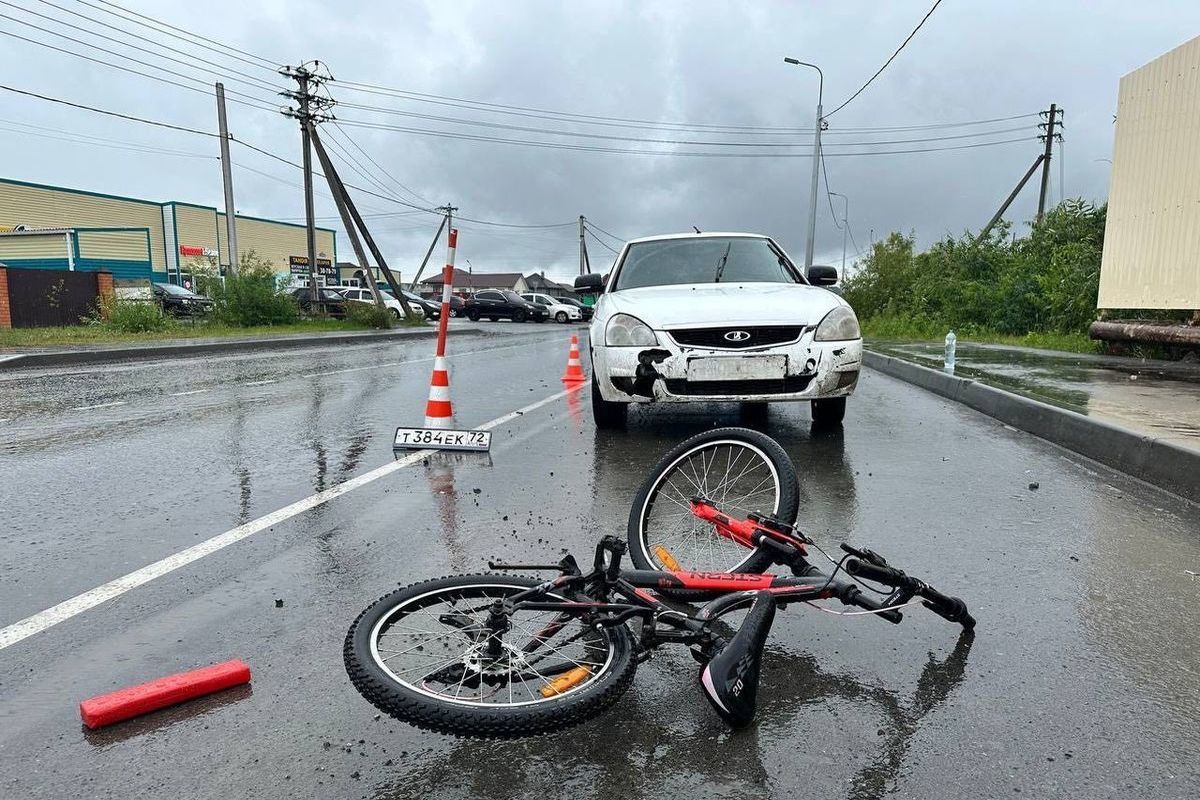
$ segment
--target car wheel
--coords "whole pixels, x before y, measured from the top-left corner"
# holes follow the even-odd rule
[[[480,315],[478,311],[474,309],[470,309],[466,311],[466,316],[470,321],[475,322],[479,321]]]
[[[458,309],[451,308],[448,315],[452,318],[456,318],[460,315]]]
[[[399,320],[402,316],[401,312],[394,308],[390,310],[391,315],[394,320]]]
[[[515,311],[512,317],[512,321],[516,323],[520,323],[526,321],[527,317],[526,312],[522,311]]]
[[[568,316],[566,312],[561,311],[556,314],[555,318],[558,323],[563,324],[568,323]]]
[[[820,399],[811,401],[811,413],[813,424],[821,426],[840,424],[844,419],[846,407],[846,397],[838,397],[840,398]]]
[[[629,403],[607,401],[601,395],[594,373],[591,383],[591,400],[593,419],[597,428],[604,429],[617,429],[625,427]]]

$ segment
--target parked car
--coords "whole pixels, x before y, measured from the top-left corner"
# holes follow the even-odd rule
[[[450,301],[450,318],[456,318],[464,316],[465,300],[457,295],[452,295]],[[436,298],[424,299],[424,301],[434,307],[427,312],[427,319],[436,320],[440,319],[441,305],[440,298]]]
[[[369,287],[339,286],[335,290],[349,301],[374,304],[374,297]],[[400,303],[390,291],[380,289],[381,294],[384,304],[389,310],[395,319],[400,319],[404,317],[404,311]],[[410,303],[410,307],[418,317],[424,317],[424,311],[421,306]]]
[[[151,296],[160,306],[165,313],[177,317],[184,317],[200,315],[206,313],[212,309],[214,302],[211,298],[196,293],[175,284],[165,283],[151,283]]]
[[[663,402],[738,401],[761,409],[771,401],[810,401],[814,424],[841,423],[849,395],[855,390],[862,361],[862,341],[856,314],[841,297],[822,288],[837,281],[836,269],[814,266],[806,276],[768,236],[742,233],[708,233],[659,236],[632,240],[624,245],[606,282],[599,273],[577,277],[575,288],[600,294],[590,331],[593,415],[599,427],[622,425],[629,403]]]
[[[561,303],[572,306],[579,309],[583,321],[590,321],[594,314],[594,308],[583,303],[579,300],[575,298],[565,297],[554,297],[555,301]]]
[[[544,323],[549,317],[549,311],[545,307],[526,301],[514,291],[489,289],[476,292],[464,305],[464,314],[472,321],[478,321],[481,317],[494,321],[501,319],[509,319],[515,322],[523,322],[527,320]]]
[[[411,307],[420,309],[425,318],[430,319],[436,319],[440,314],[440,304],[428,299],[421,297],[413,292],[406,290],[402,290],[403,295]],[[390,295],[390,291],[385,292]]]
[[[315,305],[312,301],[309,287],[299,287],[289,292],[296,300],[302,313],[310,316],[323,315],[338,319],[344,319],[347,315],[346,299],[336,290],[326,287],[318,288],[318,299]]]
[[[578,321],[582,319],[582,314],[579,309],[559,301],[544,293],[521,293],[521,298],[529,302],[546,308],[551,318],[560,323],[566,323],[570,321]]]

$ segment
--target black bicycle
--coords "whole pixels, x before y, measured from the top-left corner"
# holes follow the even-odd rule
[[[511,738],[542,734],[585,721],[614,703],[629,687],[638,664],[662,644],[684,644],[700,664],[699,684],[717,714],[734,728],[748,724],[755,714],[760,659],[776,610],[797,603],[836,600],[859,611],[824,611],[841,614],[874,614],[892,623],[902,622],[902,609],[919,604],[964,628],[965,636],[975,627],[965,603],[889,565],[880,554],[842,544],[843,554],[828,574],[809,562],[809,548],[816,544],[793,525],[796,504],[783,502],[782,511],[794,515],[790,521],[777,516],[795,473],[785,453],[762,433],[728,429],[701,434],[670,453],[640,492],[631,517],[631,539],[636,538],[643,557],[673,562],[670,568],[622,569],[626,541],[606,535],[595,548],[594,563],[584,572],[570,554],[556,564],[489,564],[489,569],[547,571],[558,576],[536,580],[506,574],[478,574],[422,581],[379,598],[352,625],[344,644],[345,666],[356,689],[379,709],[412,725],[464,737]],[[735,560],[720,571],[690,571],[661,543],[648,543],[665,525],[639,526],[634,537],[632,519],[668,499],[696,521],[696,531],[752,550],[752,559]],[[749,501],[738,486],[774,485],[773,513],[731,513]],[[681,463],[698,490],[681,502],[671,493]],[[747,446],[769,465],[772,478],[755,478],[759,463],[722,449]],[[707,484],[699,465],[716,466],[718,456],[726,458],[724,480]],[[700,608],[679,607],[663,599],[684,597],[709,601]],[[730,638],[723,635],[731,613],[748,611]],[[791,575],[741,570],[782,565]],[[713,549],[700,544],[695,550],[713,557]]]

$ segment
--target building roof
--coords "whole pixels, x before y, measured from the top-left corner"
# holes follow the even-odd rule
[[[520,272],[508,273],[477,273],[473,274],[455,267],[453,277],[453,285],[457,287],[476,288],[499,288],[512,289],[523,277]],[[422,284],[433,286],[441,286],[443,282],[442,275],[439,273],[423,281]]]
[[[573,287],[553,281],[544,277],[541,273],[532,273],[525,276],[525,281],[531,291],[558,292],[574,293]]]

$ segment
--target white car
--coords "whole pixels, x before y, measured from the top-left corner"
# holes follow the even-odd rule
[[[336,286],[331,288],[343,295],[346,299],[350,301],[374,304],[374,298],[369,288],[350,286]],[[391,312],[394,318],[398,319],[403,318],[404,312],[400,303],[390,292],[381,290],[382,297],[384,304]],[[424,313],[423,307],[411,301],[409,307],[417,318],[424,318]]]
[[[563,303],[545,293],[521,293],[522,299],[532,303],[546,307],[550,313],[550,318],[560,323],[566,323],[572,321],[579,321],[583,318],[581,311],[576,307]]]
[[[768,402],[810,401],[815,424],[841,423],[848,397],[856,387],[862,360],[862,342],[857,316],[841,297],[821,287],[836,282],[836,269],[814,266],[807,277],[769,236],[743,233],[704,233],[657,236],[632,240],[624,245],[606,282],[598,273],[581,276],[574,281],[578,291],[601,293],[590,328],[593,415],[600,428],[623,425],[629,403],[740,402],[762,410]]]

